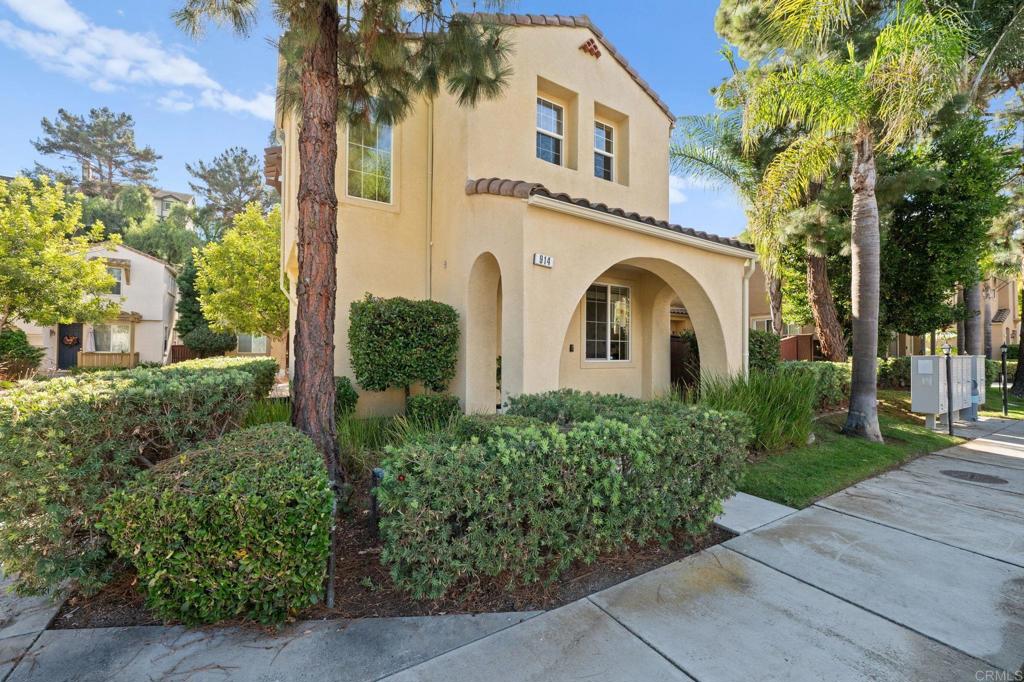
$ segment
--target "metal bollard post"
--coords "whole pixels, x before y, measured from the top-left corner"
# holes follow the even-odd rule
[[[947,410],[946,414],[948,426],[948,431],[950,436],[954,436],[953,415],[953,397],[952,376],[951,347],[947,341],[942,347],[945,358],[946,366],[947,396]]]
[[[1002,406],[1002,411],[1004,416],[1008,416],[1008,391],[1007,368],[1008,345],[1004,342],[1001,347],[1001,367],[1002,365],[1001,376]]]

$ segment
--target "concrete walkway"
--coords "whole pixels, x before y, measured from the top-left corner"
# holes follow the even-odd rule
[[[255,630],[144,627],[67,631],[13,632],[0,641],[30,647],[7,680],[251,680],[528,681],[593,680],[629,682],[653,680],[1011,680],[1024,663],[1024,423],[989,419],[970,428],[975,440],[914,461],[905,467],[854,486],[799,512],[745,495],[728,500],[719,523],[742,534],[727,542],[551,612],[305,623],[272,637]]]

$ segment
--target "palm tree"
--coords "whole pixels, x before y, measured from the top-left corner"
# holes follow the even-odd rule
[[[851,45],[847,59],[824,56],[802,65],[766,75],[754,88],[744,114],[744,139],[752,143],[761,131],[785,125],[796,125],[807,131],[776,157],[764,175],[758,204],[765,213],[761,220],[769,225],[803,201],[811,184],[825,179],[848,147],[852,147],[851,188],[852,192],[851,231],[853,339],[853,368],[850,404],[844,432],[881,442],[882,438],[877,416],[877,365],[880,257],[879,211],[875,195],[876,175],[875,148],[890,149],[910,139],[922,129],[930,115],[955,92],[966,52],[965,31],[957,15],[948,11],[930,12],[911,0],[887,13],[868,55],[861,57]],[[861,0],[776,0],[770,20],[790,45],[823,44],[850,25],[853,15],[861,10]]]
[[[420,96],[434,98],[445,84],[462,105],[473,106],[479,99],[500,94],[507,80],[509,45],[500,27],[488,23],[487,15],[458,14],[445,0],[345,0],[340,11],[338,0],[273,0],[274,15],[286,30],[280,44],[283,67],[279,100],[283,106],[297,109],[301,122],[298,143],[299,169],[297,238],[298,268],[292,400],[292,423],[311,437],[321,450],[333,489],[338,493],[346,478],[338,463],[334,398],[334,326],[338,275],[336,267],[338,226],[335,175],[338,120],[360,125],[373,121],[392,125],[405,117]],[[257,16],[259,0],[185,0],[173,16],[177,24],[196,37],[202,33],[206,22],[229,26],[244,37],[251,31]],[[329,605],[333,600],[333,545],[326,597]],[[502,0],[487,0],[483,4],[498,9]]]

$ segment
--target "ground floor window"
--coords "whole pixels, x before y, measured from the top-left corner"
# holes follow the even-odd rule
[[[631,308],[629,287],[596,283],[589,288],[586,295],[586,360],[625,361],[630,360],[630,324]]]
[[[238,344],[237,350],[239,353],[256,354],[267,354],[268,342],[267,336],[246,334],[237,334]]]
[[[131,351],[131,324],[98,324],[93,327],[93,339],[96,352],[109,352],[126,353]]]

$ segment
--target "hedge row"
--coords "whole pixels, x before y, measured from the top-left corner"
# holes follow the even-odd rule
[[[848,363],[841,363],[821,361],[789,361],[780,364],[778,371],[782,373],[791,373],[810,374],[814,376],[816,389],[815,398],[815,407],[820,410],[835,407],[845,402],[848,398],[850,389],[852,366]]]
[[[878,388],[910,390],[911,360],[909,356],[890,358],[878,358]],[[986,381],[989,386],[998,381],[1001,370],[1001,361],[986,360]],[[1008,363],[1008,373],[1012,380],[1013,373],[1009,371],[1012,363]]]
[[[17,576],[17,587],[23,592],[45,592],[73,579],[86,592],[96,589],[109,579],[110,554],[107,537],[96,528],[100,504],[110,493],[142,468],[171,457],[201,441],[217,437],[240,424],[253,399],[254,374],[232,368],[214,371],[179,366],[172,371],[144,368],[60,378],[18,387],[0,394],[0,560],[5,574]]]
[[[277,361],[271,358],[261,358],[221,356],[209,358],[191,360],[164,366],[160,369],[166,373],[191,372],[205,370],[213,370],[234,369],[248,373],[252,377],[254,398],[258,399],[266,397],[273,388],[279,369]]]
[[[683,528],[695,533],[705,530],[720,509],[720,500],[733,492],[749,438],[746,417],[735,413],[722,413],[669,401],[644,402],[618,396],[594,396],[564,391],[538,396],[524,396],[513,403],[514,416],[497,419],[472,418],[460,433],[469,440],[415,442],[389,448],[383,465],[386,475],[378,494],[383,516],[380,525],[384,546],[380,559],[389,566],[395,582],[418,598],[438,596],[489,575],[516,584],[554,577],[576,560],[593,561],[600,553],[624,547],[627,543],[667,539],[674,529]],[[532,421],[539,415],[555,415],[567,426]]]
[[[237,431],[156,466],[113,495],[106,504],[102,527],[111,536],[113,549],[136,568],[149,607],[160,617],[193,624],[240,618],[274,624],[317,601],[321,593],[329,547],[332,495],[319,451],[310,439],[288,425],[276,424]]]

